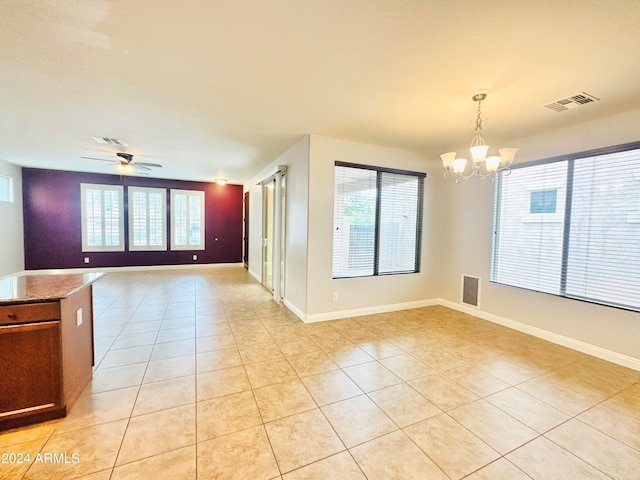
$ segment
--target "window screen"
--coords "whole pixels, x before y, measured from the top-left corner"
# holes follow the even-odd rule
[[[373,167],[336,162],[335,173],[333,254],[333,277],[337,278],[419,272],[422,214],[423,182],[425,174],[421,173],[381,169]]]
[[[510,175],[501,175],[497,181],[495,207],[495,227],[493,246],[492,281],[500,283],[568,297],[636,310],[640,310],[640,175],[633,172],[640,172],[640,150],[635,143],[632,149],[621,147],[619,151],[576,155],[566,159],[513,169]],[[540,208],[532,208],[534,192],[545,192],[539,199]],[[554,203],[547,192],[556,191]]]

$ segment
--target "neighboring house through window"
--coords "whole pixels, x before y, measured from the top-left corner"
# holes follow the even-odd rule
[[[530,214],[541,214],[556,213],[557,195],[558,191],[557,187],[556,189],[540,190],[530,192]]]

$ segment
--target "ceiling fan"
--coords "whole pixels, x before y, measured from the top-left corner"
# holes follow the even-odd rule
[[[116,155],[119,158],[111,160],[91,157],[80,157],[85,159],[109,162],[115,165],[117,171],[124,174],[135,173],[135,172],[147,175],[146,171],[151,171],[151,167],[162,167],[162,165],[156,163],[142,162],[133,160],[133,155],[129,153],[117,152]]]

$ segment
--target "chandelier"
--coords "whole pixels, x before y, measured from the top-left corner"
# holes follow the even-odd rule
[[[505,148],[499,149],[499,156],[487,156],[487,152],[489,147],[485,142],[482,136],[481,102],[486,99],[487,94],[480,93],[473,96],[472,100],[477,102],[477,115],[475,123],[475,132],[470,147],[471,158],[472,160],[470,172],[466,174],[467,168],[467,158],[456,158],[456,152],[450,152],[442,154],[441,157],[445,170],[444,177],[446,178],[453,174],[456,178],[456,183],[459,183],[460,179],[469,179],[475,176],[482,179],[488,178],[493,181],[497,172],[504,171],[510,171],[510,167],[518,148]]]

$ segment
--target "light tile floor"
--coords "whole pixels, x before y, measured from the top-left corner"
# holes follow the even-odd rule
[[[92,381],[67,418],[0,434],[0,479],[238,479],[243,480],[276,479],[471,479],[640,479],[640,372],[614,365],[443,307],[433,307],[305,325],[284,308],[275,304],[268,293],[241,268],[217,268],[205,270],[171,270],[164,272],[111,273],[95,285],[95,340],[97,363]],[[17,463],[15,454],[35,456],[55,453],[48,461]]]

